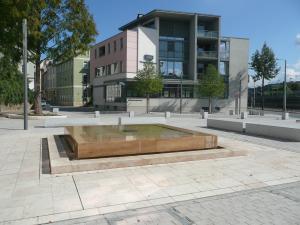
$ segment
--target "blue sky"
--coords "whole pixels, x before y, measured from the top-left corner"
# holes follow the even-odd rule
[[[250,39],[250,51],[249,58],[256,49],[260,49],[265,40],[269,46],[271,46],[278,58],[283,58],[287,59],[288,65],[288,73],[289,79],[296,80],[300,80],[300,0],[204,0],[87,0],[87,4],[91,13],[92,13],[96,22],[99,34],[97,38],[97,42],[105,39],[119,32],[118,28],[128,22],[136,18],[137,13],[146,13],[154,9],[165,9],[181,11],[215,14],[221,16],[221,32],[222,36],[246,37]],[[281,80],[282,73],[273,82]]]

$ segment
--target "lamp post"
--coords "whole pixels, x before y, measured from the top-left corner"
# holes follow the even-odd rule
[[[183,89],[182,84],[183,74],[181,73],[180,79],[181,77],[180,82],[180,114],[182,114],[182,95]]]
[[[24,109],[24,130],[27,130],[28,128],[28,103],[27,105],[28,99],[28,90],[27,69],[27,20],[25,19],[24,18],[22,23],[23,37],[23,65],[24,83]]]
[[[287,87],[286,81],[287,77],[287,60],[285,59],[281,59],[277,58],[276,60],[280,60],[284,61],[284,75],[283,90],[284,94],[283,92],[283,107],[282,118],[283,120],[288,119],[288,114],[286,106],[287,90],[286,91]]]

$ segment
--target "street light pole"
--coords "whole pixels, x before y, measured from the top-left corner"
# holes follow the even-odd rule
[[[284,92],[283,107],[283,113],[286,113],[287,112],[286,105],[286,99],[287,95],[286,91],[287,87],[286,80],[287,77],[286,68],[287,63],[285,59],[284,61],[285,63],[285,67],[284,82]]]
[[[182,114],[182,93],[183,89],[182,85],[182,81],[183,77],[182,79],[183,74],[181,73],[180,88],[180,114]]]
[[[24,108],[23,106],[24,112],[24,130],[28,130],[28,94],[27,73],[27,20],[25,19],[23,19],[22,27],[23,33],[23,65],[24,83]]]

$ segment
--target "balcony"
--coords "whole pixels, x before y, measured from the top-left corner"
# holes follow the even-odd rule
[[[202,30],[198,30],[197,36],[201,38],[205,38],[209,39],[213,38],[211,39],[217,39],[219,35],[218,36],[218,31],[214,31]]]
[[[223,61],[229,61],[229,51],[220,51],[220,60]]]
[[[217,51],[205,51],[201,50],[200,52],[198,49],[198,58],[205,59],[217,59],[218,57]]]

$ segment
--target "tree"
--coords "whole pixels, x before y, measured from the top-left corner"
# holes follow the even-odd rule
[[[149,113],[149,101],[150,95],[155,94],[156,94],[162,91],[163,87],[162,77],[156,72],[156,68],[152,62],[145,62],[142,70],[139,70],[136,76],[136,86],[135,86],[138,93],[143,96],[146,96],[147,100],[146,112]]]
[[[28,35],[28,54],[29,60],[35,64],[35,87],[34,110],[36,114],[42,114],[41,101],[40,78],[40,63],[46,59],[50,59],[56,61],[64,61],[83,53],[89,50],[89,46],[95,39],[97,33],[94,21],[85,4],[84,0],[3,0],[0,4],[0,13],[3,11],[5,13],[0,15],[0,30],[1,34],[0,43],[0,51],[4,53],[9,52],[14,56],[16,60],[20,60],[22,51],[22,19],[27,17]]]
[[[201,96],[203,96],[208,97],[209,105],[209,113],[212,113],[212,98],[216,97],[220,97],[224,95],[225,86],[224,84],[224,80],[220,75],[218,71],[214,65],[209,64],[204,74],[202,79],[199,80],[199,82],[198,89]]]
[[[261,96],[262,100],[261,109],[264,110],[264,85],[265,79],[268,80],[275,78],[278,73],[279,73],[280,67],[277,66],[276,58],[274,53],[273,51],[265,42],[261,50],[261,51],[256,50],[254,54],[252,56],[250,65],[256,74],[255,75],[256,79],[258,79],[262,80],[262,87]]]
[[[7,55],[0,58],[0,104],[8,105],[11,104],[18,104],[22,103],[23,97],[23,78],[22,74],[18,71],[18,67],[16,63],[8,56]]]

